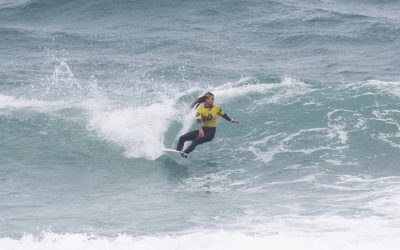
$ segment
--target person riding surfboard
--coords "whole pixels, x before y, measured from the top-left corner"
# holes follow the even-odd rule
[[[203,95],[195,99],[191,104],[191,108],[196,107],[196,117],[198,129],[189,132],[181,136],[180,137],[176,149],[177,151],[181,151],[181,156],[187,158],[187,155],[195,149],[197,145],[213,140],[216,131],[217,121],[218,116],[222,117],[226,120],[232,123],[239,124],[239,120],[231,119],[227,114],[223,112],[221,108],[218,104],[214,104],[214,99],[215,97],[213,93],[208,92]],[[193,141],[183,152],[182,150],[186,141]]]

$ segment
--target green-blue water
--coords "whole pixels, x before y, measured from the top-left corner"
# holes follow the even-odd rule
[[[400,235],[400,178],[399,173],[400,151],[400,79],[400,4],[396,1],[321,0],[233,1],[130,1],[2,0],[0,8],[0,249],[331,249],[396,249]],[[228,115],[242,122],[237,126],[220,119],[215,140],[199,146],[189,156],[190,164],[182,167],[161,154],[163,147],[175,147],[178,136],[196,127],[194,121],[195,111],[188,108],[192,100],[207,91],[214,92],[216,101]]]

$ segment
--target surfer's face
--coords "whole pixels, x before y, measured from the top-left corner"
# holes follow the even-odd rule
[[[212,106],[214,102],[214,96],[210,95],[205,101],[205,102],[207,105],[208,106]]]

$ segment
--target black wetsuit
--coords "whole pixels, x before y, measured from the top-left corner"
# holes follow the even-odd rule
[[[176,150],[181,151],[186,141],[192,141],[191,145],[182,152],[188,154],[194,150],[197,145],[213,140],[216,130],[216,122],[217,116],[220,116],[227,120],[231,122],[234,121],[225,113],[221,109],[218,105],[214,105],[212,111],[211,108],[206,109],[201,106],[198,110],[197,117],[197,121],[200,127],[203,123],[203,125],[210,121],[212,122],[207,124],[212,125],[203,127],[204,135],[203,137],[199,137],[199,130],[194,130],[182,135],[179,139]],[[201,109],[204,111],[202,115]],[[211,113],[206,112],[212,112]]]
[[[184,142],[188,141],[192,141],[191,145],[183,151],[187,154],[188,154],[194,150],[197,145],[210,141],[213,139],[216,131],[216,127],[203,127],[204,135],[203,137],[199,137],[199,130],[194,130],[187,133],[181,136],[179,139],[176,150],[179,151],[183,150]]]

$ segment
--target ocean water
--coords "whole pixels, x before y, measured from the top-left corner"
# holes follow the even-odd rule
[[[355,249],[397,249],[400,241],[400,2],[392,0],[251,0],[247,1],[135,0],[130,1],[90,0],[0,0],[0,250],[129,249],[316,249],[320,250]],[[224,111],[242,123],[234,125],[220,119],[215,140],[196,147],[187,166],[178,165],[161,154],[164,147],[172,148],[181,134],[195,128],[194,113],[188,106],[194,98],[211,90]]]

